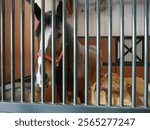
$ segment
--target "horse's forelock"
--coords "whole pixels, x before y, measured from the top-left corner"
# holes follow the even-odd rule
[[[45,29],[48,27],[52,26],[52,13],[53,12],[49,11],[45,13]],[[60,29],[62,26],[62,18],[58,15],[56,15],[55,20],[56,21],[55,24],[56,29]],[[41,23],[40,21],[35,32],[35,35],[39,38],[40,38],[41,30]]]

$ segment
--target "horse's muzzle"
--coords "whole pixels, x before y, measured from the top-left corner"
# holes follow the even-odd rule
[[[48,74],[46,73],[44,73],[44,86],[46,86],[48,84],[49,80]],[[42,77],[38,77],[41,78],[37,80],[40,81],[36,83],[36,87],[41,87],[42,81]],[[37,78],[36,76],[35,79]]]

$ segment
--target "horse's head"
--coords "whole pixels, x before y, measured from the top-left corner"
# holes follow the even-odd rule
[[[47,83],[51,84],[51,63],[52,45],[52,12],[50,11],[45,13],[45,45],[44,43],[45,49],[45,85],[47,85]],[[57,8],[55,19],[55,48],[56,60],[59,60],[56,62],[59,62],[62,56],[62,2],[60,2]],[[36,8],[35,9],[35,14],[38,20],[40,21],[38,27],[36,31],[36,36],[38,37],[39,41],[39,51],[37,59],[36,72],[36,86],[42,87],[41,86],[41,66],[42,62],[41,51],[42,44],[41,33],[41,11],[39,7],[38,7]]]

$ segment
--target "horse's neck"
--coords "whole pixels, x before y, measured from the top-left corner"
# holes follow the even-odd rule
[[[73,49],[74,44],[73,37],[73,29],[69,26],[71,25],[67,24],[67,36],[66,41],[67,39],[66,43],[67,41],[66,45],[67,51],[70,56],[68,57],[72,57],[73,60],[73,55],[74,47]],[[77,50],[79,51],[77,51],[80,56],[80,54],[83,50],[84,52],[84,47],[77,39]]]
[[[70,71],[67,73],[73,73],[72,69],[73,71],[73,39],[72,30],[69,25],[67,28],[67,34],[66,43],[67,41],[66,46],[66,61],[67,65],[66,63],[67,71]]]
[[[73,77],[71,77],[73,74],[73,61],[74,57],[73,57],[74,55],[73,54],[74,50],[73,45],[74,45],[73,38],[73,31],[72,29],[68,24],[67,28],[66,37],[67,35],[66,40],[66,64],[67,76],[68,74],[71,79]],[[78,57],[76,58],[78,58],[77,62],[78,66],[83,65],[84,65],[84,58],[83,60],[84,56],[84,47],[77,39],[77,53]]]

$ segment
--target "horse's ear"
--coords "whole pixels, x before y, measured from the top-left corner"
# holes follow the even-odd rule
[[[62,1],[60,0],[58,5],[57,8],[57,12],[56,12],[58,16],[60,16],[62,19]]]
[[[36,18],[40,21],[41,19],[41,9],[36,2],[34,5],[35,10],[35,14]]]

